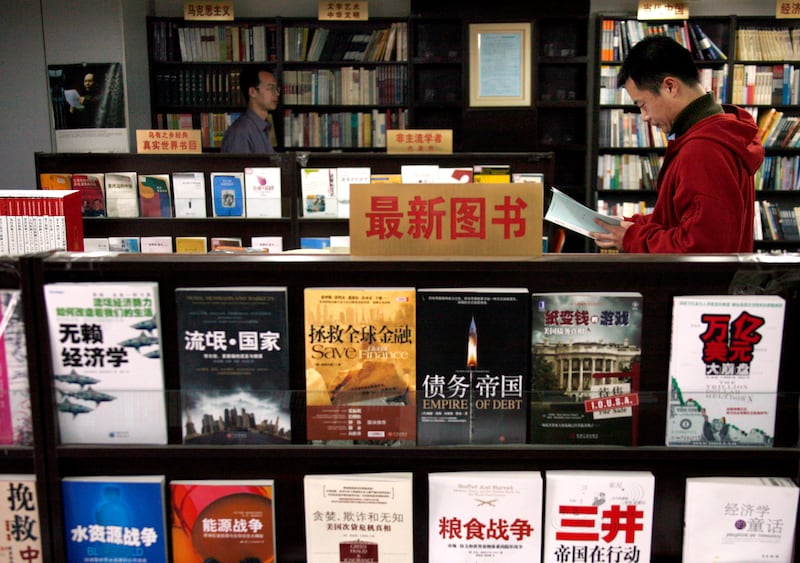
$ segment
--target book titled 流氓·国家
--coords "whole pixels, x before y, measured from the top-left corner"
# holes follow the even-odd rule
[[[672,326],[669,371],[666,445],[681,446],[772,446],[774,442],[776,407],[786,300],[776,295],[705,295],[701,296],[677,296],[673,298]]]
[[[175,293],[178,336],[178,362],[181,394],[183,439],[185,444],[285,444],[291,441],[288,326],[287,321],[287,291],[285,287],[207,287],[177,288]]]
[[[216,480],[172,480],[169,484],[170,489],[171,543],[172,563],[200,563],[213,561],[226,562],[274,562],[276,557],[275,542],[274,481],[270,479],[220,479]]]
[[[530,294],[526,288],[421,288],[417,290],[417,445],[526,443],[529,422]]]
[[[131,444],[166,444],[167,428],[160,328],[160,314],[157,282],[62,282],[45,284],[44,289],[60,441],[65,444],[85,443]]]
[[[415,289],[410,287],[308,287],[304,291],[306,402],[307,436],[308,441],[341,441],[380,444],[414,444],[416,433],[416,314]]]
[[[496,560],[501,553],[504,563],[538,563],[541,559],[543,492],[543,480],[540,471],[455,471],[428,473],[428,562]]]
[[[63,478],[61,484],[63,507],[66,560],[70,563],[95,563],[99,561],[127,561],[141,563],[168,563],[166,515],[165,475],[126,475],[122,476],[80,476]]]
[[[634,292],[532,293],[532,363],[531,442],[551,444],[635,445],[637,432],[639,369],[641,358],[641,341],[643,304],[641,294]]]

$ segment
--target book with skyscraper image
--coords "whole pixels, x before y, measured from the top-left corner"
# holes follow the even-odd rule
[[[179,372],[181,392],[183,439],[186,444],[284,444],[291,441],[291,430],[286,287],[186,287],[175,289],[179,350]]]

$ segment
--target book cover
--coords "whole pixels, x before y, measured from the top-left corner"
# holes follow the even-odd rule
[[[473,165],[473,177],[475,183],[511,183],[511,169],[510,165],[502,165],[497,164],[493,165]]]
[[[36,488],[36,476],[32,474],[0,474],[0,561],[7,563],[42,561],[41,524],[38,498]]]
[[[381,473],[330,475],[305,475],[304,480],[304,492],[306,551],[306,563],[376,562],[383,563],[413,563],[413,477],[411,472]]]
[[[0,289],[0,444],[8,445],[31,446],[33,442],[33,429],[24,318],[22,310],[21,290],[12,289]]]
[[[544,219],[551,222],[586,236],[591,232],[600,232],[604,227],[595,223],[593,219],[599,219],[612,225],[619,225],[621,221],[618,217],[614,217],[597,212],[587,207],[555,188],[551,188],[551,200],[545,215]]]
[[[462,472],[428,473],[428,562],[485,561],[495,560],[507,563],[537,563],[541,562],[543,493],[543,480],[540,471],[464,471]]]
[[[221,248],[228,247],[242,248],[242,237],[211,237],[210,242],[211,252],[215,251]]]
[[[281,169],[277,167],[256,167],[244,169],[246,213],[247,217],[278,218],[282,217],[281,196]]]
[[[776,407],[785,307],[785,299],[776,295],[709,295],[705,296],[674,296],[673,303],[668,396],[666,444],[678,446],[772,446],[774,441]]]
[[[141,250],[140,241],[140,237],[134,236],[129,237],[113,236],[108,237],[109,250],[112,252],[116,252],[139,253]]]
[[[205,177],[202,172],[174,172],[172,175],[172,180],[174,207],[175,217],[198,218],[205,218],[207,215],[206,204],[206,192]]]
[[[270,479],[255,479],[249,480],[224,479],[220,480],[170,480],[170,514],[172,563],[245,562],[274,562],[276,558],[274,498],[274,482]]]
[[[68,173],[40,173],[39,178],[40,189],[47,190],[68,190],[72,189],[72,174]]]
[[[173,249],[172,236],[142,236],[139,241],[140,243],[140,251],[143,253],[172,253]]]
[[[473,182],[473,167],[439,167],[437,183],[469,183]]]
[[[305,354],[307,435],[309,441],[345,440],[360,443],[394,444],[401,443],[414,444],[416,435],[416,308],[414,287],[307,287],[304,291]]]
[[[350,184],[367,184],[371,183],[371,167],[337,167],[336,172],[337,198],[337,212],[339,217],[344,218],[349,218],[350,214]]]
[[[285,444],[291,441],[288,322],[287,317],[287,289],[283,287],[204,287],[200,288],[177,288],[175,294],[179,349],[179,369],[183,439],[185,444]]]
[[[338,217],[337,199],[336,168],[301,168],[301,194],[302,216],[307,218]]]
[[[110,252],[110,245],[108,237],[84,237],[84,252]]]
[[[69,563],[95,563],[101,561],[127,561],[141,563],[168,563],[165,491],[165,477],[161,475],[142,475],[138,476],[88,476],[64,477],[61,484],[64,522],[64,536],[66,540],[66,558]]]
[[[71,179],[72,189],[78,190],[81,194],[81,203],[82,215],[85,217],[104,217],[107,215],[106,208],[104,187],[105,179],[105,173],[99,173],[89,174],[81,173],[74,173]]]
[[[251,247],[255,249],[267,250],[270,253],[279,253],[283,251],[283,240],[281,236],[253,236],[251,239]]]
[[[243,173],[211,173],[212,199],[212,206],[214,217],[243,217],[245,213],[244,193],[243,189],[244,177]]]
[[[154,282],[62,282],[45,284],[44,289],[60,442],[66,444],[167,444],[167,431],[159,316],[158,284]]]
[[[530,443],[559,444],[622,445],[631,446],[636,444],[643,303],[641,294],[634,292],[565,292],[561,293],[532,293],[531,347],[532,355],[532,389]]]
[[[564,563],[566,554],[595,553],[609,554],[616,561],[651,561],[651,553],[655,480],[653,474],[647,471],[555,470],[545,471],[545,494],[543,563]]]
[[[208,253],[208,241],[206,237],[202,236],[175,236],[175,249],[176,253]]]
[[[319,237],[311,237],[305,236],[300,238],[300,249],[323,249],[331,247],[330,241],[330,237],[321,236]]]
[[[526,443],[529,423],[530,295],[526,288],[421,288],[417,290],[417,445]]]
[[[544,174],[539,172],[515,172],[517,173],[512,173],[511,178],[512,183],[535,183],[544,184]]]
[[[106,212],[108,217],[126,218],[139,217],[139,202],[137,172],[119,172],[115,173],[107,172],[105,177]]]
[[[394,174],[390,173],[386,174],[382,174],[372,173],[370,179],[370,183],[391,183],[398,184],[403,183],[401,174]]]
[[[140,215],[142,217],[173,217],[171,197],[171,182],[169,174],[140,174],[138,177],[138,184]]]
[[[439,182],[439,165],[433,164],[406,164],[401,166],[401,183],[405,184],[426,183],[435,183]]]
[[[690,477],[686,479],[683,536],[682,563],[706,563],[710,561],[724,563],[769,561],[789,562],[793,560],[793,547],[798,508],[798,487],[791,479],[783,477],[758,477],[713,476],[709,477]]]

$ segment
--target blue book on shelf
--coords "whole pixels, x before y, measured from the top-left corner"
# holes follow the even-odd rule
[[[219,217],[240,217],[244,216],[244,204],[243,173],[231,173],[227,174],[219,173],[212,173],[211,177],[213,200],[213,208],[214,216]]]

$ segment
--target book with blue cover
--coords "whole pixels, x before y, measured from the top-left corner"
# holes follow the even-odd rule
[[[211,173],[212,195],[213,215],[216,217],[242,217],[245,215],[244,192],[244,177],[243,173]]]

